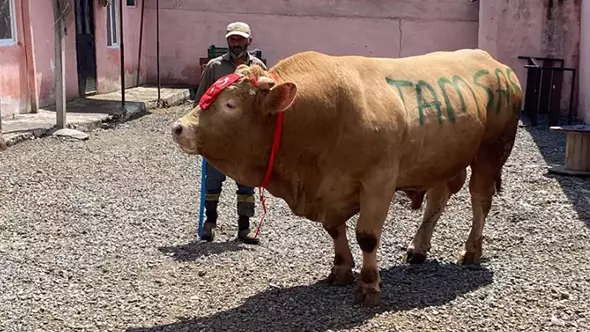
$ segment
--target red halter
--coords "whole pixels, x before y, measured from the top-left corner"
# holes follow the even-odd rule
[[[266,173],[263,179],[263,181],[259,189],[260,201],[263,209],[263,213],[261,217],[261,220],[258,226],[254,238],[258,237],[267,211],[265,201],[264,194],[264,190],[267,186],[270,180],[274,164],[279,147],[280,146],[281,136],[283,126],[284,112],[280,111],[282,112],[278,112],[275,127],[271,149],[271,152],[267,167]],[[258,83],[256,77],[251,74],[251,79],[254,85],[258,88]],[[278,83],[278,77],[274,73],[270,73],[276,83]]]

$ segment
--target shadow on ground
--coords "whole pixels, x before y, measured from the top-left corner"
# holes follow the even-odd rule
[[[538,125],[533,127],[527,117],[523,114],[521,119],[527,131],[532,137],[540,151],[544,159],[549,166],[563,165],[565,163],[566,133],[555,132],[550,130],[548,124],[548,119],[546,114],[538,114]],[[544,176],[555,179],[558,181],[563,191],[574,208],[580,219],[584,222],[587,227],[590,227],[590,203],[585,199],[585,194],[590,194],[590,178],[553,174],[546,171]],[[563,126],[567,124],[567,117],[562,117],[559,121],[559,125]],[[578,120],[573,120],[571,125],[583,124],[583,122]]]
[[[382,281],[383,302],[381,308],[373,309],[360,307],[353,304],[355,286],[340,287],[317,284],[289,287],[280,289],[272,288],[246,299],[242,305],[204,317],[177,317],[178,321],[172,324],[143,328],[129,328],[127,332],[181,331],[322,331],[350,328],[361,325],[367,320],[382,312],[392,312],[443,305],[453,300],[458,296],[475,290],[493,282],[493,273],[484,267],[465,267],[452,264],[440,264],[436,262],[428,262],[418,266],[396,266],[381,271]]]
[[[182,262],[193,261],[211,255],[219,254],[225,252],[234,252],[242,250],[249,250],[246,246],[240,242],[236,241],[218,242],[213,242],[197,241],[181,245],[165,247],[159,247],[158,250],[163,253],[171,256],[178,261],[184,261]]]

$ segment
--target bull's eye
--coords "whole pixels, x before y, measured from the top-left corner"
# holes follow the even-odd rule
[[[226,102],[226,107],[230,108],[231,109],[235,108],[235,105],[231,104],[233,103],[228,102],[227,104]]]

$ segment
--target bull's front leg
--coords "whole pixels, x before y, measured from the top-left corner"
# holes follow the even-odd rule
[[[341,225],[336,227],[328,227],[324,226],[326,230],[333,240],[334,244],[334,251],[335,255],[331,272],[327,278],[321,282],[332,285],[348,285],[354,282],[354,277],[352,271],[355,265],[355,263],[349,247],[346,231],[346,222]]]
[[[360,208],[360,215],[356,227],[356,238],[363,254],[363,262],[355,296],[355,302],[363,304],[369,307],[379,306],[381,302],[380,276],[377,261],[377,251],[379,247],[383,224],[386,218],[395,190],[395,184],[383,184],[382,179],[391,179],[396,177],[389,176],[385,177],[379,177],[369,183],[363,183],[363,187],[361,191]]]

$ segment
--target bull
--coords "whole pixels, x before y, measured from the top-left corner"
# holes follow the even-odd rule
[[[520,83],[511,68],[497,61],[481,49],[464,49],[450,52],[437,52],[397,59],[356,56],[333,56],[311,51],[298,53],[283,59],[267,71],[257,66],[240,65],[235,72],[217,81],[195,107],[171,126],[171,135],[183,152],[204,157],[216,168],[244,185],[259,186],[285,201],[295,215],[321,223],[334,242],[334,262],[326,282],[332,284],[349,284],[354,281],[352,270],[355,265],[346,234],[346,221],[358,213],[355,235],[363,256],[354,302],[376,307],[381,301],[380,277],[376,256],[384,223],[396,190],[413,194],[427,191],[427,205],[422,224],[408,249],[408,257],[426,257],[433,228],[452,191],[448,184],[469,166],[471,170],[469,185],[472,209],[472,226],[459,260],[460,264],[478,264],[481,258],[484,225],[495,193],[500,190],[502,169],[513,148],[522,99]]]

